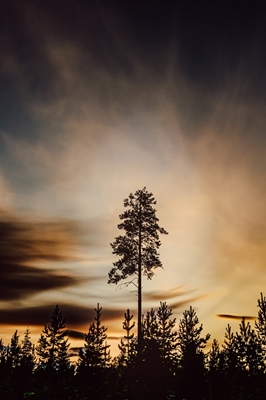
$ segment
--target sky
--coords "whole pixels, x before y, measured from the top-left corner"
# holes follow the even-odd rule
[[[49,322],[54,306],[58,303],[66,318],[72,346],[83,344],[83,332],[87,332],[98,302],[102,308],[102,322],[108,329],[108,340],[114,356],[117,351],[117,342],[123,335],[122,325],[124,313],[129,308],[137,321],[137,299],[134,288],[107,284],[108,273],[116,259],[109,244],[121,233],[117,228],[125,197],[144,187],[155,196],[158,223],[170,233],[161,237],[160,257],[163,267],[151,281],[143,281],[143,311],[158,307],[161,301],[166,301],[178,322],[190,304],[194,307],[206,333],[222,342],[227,322],[237,329],[239,321],[219,318],[218,314],[257,316],[257,301],[263,291],[266,295],[266,156],[266,42],[265,11],[262,2],[192,1],[166,1],[161,3],[96,0],[81,1],[2,0],[0,17],[0,301],[0,336],[7,344],[17,328],[22,339],[25,328],[30,327],[33,340],[37,341],[44,324]]]

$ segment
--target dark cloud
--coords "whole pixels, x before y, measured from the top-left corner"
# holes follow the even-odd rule
[[[242,319],[249,320],[254,320],[257,318],[253,316],[242,316],[227,314],[218,314],[217,317],[222,318],[231,319],[244,320]]]
[[[85,333],[79,331],[68,329],[68,337],[71,338],[76,339],[80,339],[84,340],[85,338]]]
[[[8,301],[25,299],[36,294],[49,290],[59,290],[71,286],[77,285],[85,280],[87,278],[76,277],[73,275],[64,273],[60,274],[53,270],[49,270],[38,268],[23,266],[25,265],[16,264],[10,265],[12,264],[1,264],[0,275],[1,282],[0,285],[0,301]]]
[[[120,340],[121,339],[125,337],[123,336],[108,336],[108,340]]]
[[[4,308],[0,309],[0,323],[3,325],[12,325],[41,326],[48,323],[49,325],[54,306],[50,304],[45,305],[19,308]],[[71,328],[83,326],[88,327],[84,330],[87,331],[91,323],[94,322],[95,312],[94,307],[85,307],[85,306],[63,303],[58,305],[62,311],[64,316],[66,319],[66,328],[71,327],[70,331],[70,336],[73,337],[80,338],[81,332]],[[122,310],[113,310],[102,307],[102,323],[106,325],[105,321],[121,319],[121,323],[124,315]]]
[[[0,212],[0,301],[8,301],[25,299],[35,294],[49,290],[56,290],[76,285],[88,279],[76,276],[72,273],[63,272],[55,268],[47,267],[47,263],[67,262],[76,259],[75,252],[78,240],[78,230],[74,223],[69,221],[31,221],[5,214],[6,213]]]

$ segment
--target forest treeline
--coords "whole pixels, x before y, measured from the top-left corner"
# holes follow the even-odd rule
[[[210,333],[203,335],[203,326],[199,321],[195,310],[191,307],[186,310],[178,323],[172,315],[172,311],[165,302],[161,302],[159,308],[148,311],[142,320],[143,346],[141,354],[138,353],[137,338],[132,332],[135,325],[130,310],[125,311],[123,325],[124,335],[119,344],[119,354],[116,358],[111,357],[108,343],[107,328],[103,324],[101,318],[102,307],[96,306],[94,319],[85,335],[84,347],[71,349],[66,327],[66,321],[60,308],[56,306],[53,310],[50,323],[44,327],[36,346],[31,342],[30,330],[27,329],[22,340],[16,330],[7,346],[0,339],[0,399],[86,400],[111,399],[185,399],[210,400],[265,399],[266,387],[266,298],[261,294],[258,304],[258,316],[253,327],[243,318],[237,332],[233,332],[230,325],[227,325],[223,343],[219,344],[217,340],[210,341]],[[74,363],[73,354],[78,354]]]

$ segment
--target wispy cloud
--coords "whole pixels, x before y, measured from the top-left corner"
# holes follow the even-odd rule
[[[58,220],[48,221],[18,217],[9,213],[1,211],[0,230],[1,243],[0,250],[0,301],[6,301],[21,300],[49,290],[59,290],[68,287],[75,286],[89,279],[79,276],[72,272],[65,272],[53,266],[57,263],[62,262],[66,263],[78,259],[76,251],[78,247],[80,234],[78,231],[78,225],[72,221],[66,220]]]

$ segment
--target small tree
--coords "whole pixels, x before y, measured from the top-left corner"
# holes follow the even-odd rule
[[[238,365],[241,370],[247,371],[249,376],[256,375],[261,372],[264,372],[265,368],[262,345],[257,334],[253,328],[252,330],[250,323],[245,324],[245,319],[243,318],[239,326],[241,330],[235,334],[235,346],[237,358]]]
[[[19,366],[22,354],[21,353],[21,347],[19,343],[19,338],[18,331],[16,330],[11,339],[11,342],[9,347],[8,345],[7,356],[7,363],[11,368],[15,368]]]
[[[158,225],[158,219],[156,216],[156,211],[153,206],[156,204],[153,194],[148,192],[145,187],[141,190],[138,190],[134,195],[131,193],[128,198],[124,200],[124,206],[127,210],[118,217],[124,222],[118,224],[118,228],[125,231],[125,236],[119,235],[111,245],[114,254],[121,258],[112,264],[115,266],[110,270],[108,283],[117,283],[132,276],[136,276],[137,280],[137,285],[134,281],[134,278],[126,284],[134,283],[137,288],[138,298],[138,339],[139,353],[142,347],[142,326],[141,322],[142,316],[142,273],[149,279],[153,279],[154,269],[162,267],[162,264],[159,258],[158,250],[161,244],[159,238],[159,234],[167,234],[166,230]]]
[[[142,326],[142,330],[144,341],[157,338],[158,331],[157,316],[156,312],[152,307],[151,310],[147,312],[144,319],[143,318]]]
[[[208,376],[209,398],[211,400],[221,400],[225,398],[225,394],[224,392],[225,388],[223,370],[224,365],[223,360],[223,355],[220,348],[218,342],[215,338],[212,343],[211,349],[207,355]],[[223,388],[223,391],[220,389]],[[230,398],[228,395],[228,399]]]
[[[89,330],[87,334],[85,334],[85,341],[84,348],[80,349],[78,362],[79,368],[88,367],[94,367],[103,368],[109,365],[110,359],[110,355],[109,346],[106,341],[107,337],[106,332],[108,328],[107,328],[101,324],[101,315],[102,307],[100,308],[98,303],[96,308],[94,309],[96,314],[94,318],[95,321],[90,325]]]
[[[176,318],[171,319],[172,313],[172,309],[167,306],[166,302],[160,302],[160,306],[157,312],[157,322],[158,326],[157,331],[157,339],[159,343],[159,347],[162,355],[164,365],[168,365],[168,367],[172,367],[176,360],[178,343],[177,342],[177,333],[175,330]]]
[[[211,349],[208,354],[207,356],[207,360],[208,368],[210,371],[217,371],[220,369],[221,365],[221,354],[218,341],[215,338],[212,343]]]
[[[192,351],[196,355],[202,355],[203,350],[206,346],[207,343],[210,338],[210,334],[208,334],[204,337],[200,337],[203,329],[203,325],[198,326],[199,322],[197,315],[194,309],[191,306],[190,309],[185,311],[183,314],[183,318],[180,320],[178,332],[177,336],[178,342],[178,347],[181,358],[183,358]]]
[[[68,351],[70,344],[67,337],[67,331],[65,328],[66,321],[61,310],[57,304],[53,311],[51,319],[51,323],[49,325],[45,325],[37,345],[36,350],[37,354],[39,358],[39,363],[42,368],[51,367],[56,370],[60,369],[60,370],[70,367],[70,361],[69,363],[70,356]]]
[[[196,399],[204,397],[203,394],[204,387],[205,355],[203,351],[205,348],[207,343],[210,338],[210,334],[208,334],[204,337],[201,336],[203,328],[203,324],[199,325],[199,321],[195,311],[191,306],[190,309],[183,312],[183,317],[180,321],[177,337],[178,343],[178,349],[182,371],[180,385],[183,390],[183,395],[189,399]]]
[[[21,366],[25,368],[27,368],[32,371],[34,367],[35,363],[35,355],[34,346],[31,341],[29,328],[27,328],[24,335],[24,339],[22,340],[21,353]]]
[[[0,364],[5,364],[6,362],[7,351],[6,346],[5,347],[2,339],[0,339]]]
[[[160,350],[160,355],[164,365],[168,364],[169,368],[176,358],[177,344],[177,332],[173,330],[175,327],[176,319],[171,319],[172,314],[172,310],[168,308],[166,302],[160,302],[160,306],[156,312],[153,308],[149,311],[147,311],[146,315],[143,321],[143,332],[144,342],[151,339],[155,339],[157,341],[159,350]]]
[[[258,334],[260,338],[260,340],[263,346],[264,351],[266,354],[266,296],[265,298],[261,292],[261,296],[259,300],[258,298],[258,309],[259,307],[258,313],[258,317],[256,321],[255,322],[255,327]]]
[[[135,326],[135,321],[132,323],[131,321],[134,315],[130,315],[130,311],[128,308],[127,311],[124,315],[125,319],[123,322],[123,328],[126,332],[126,333],[118,346],[120,351],[120,355],[118,356],[118,360],[119,364],[123,365],[127,365],[131,362],[133,357],[134,357],[135,353],[134,333],[130,333]]]

